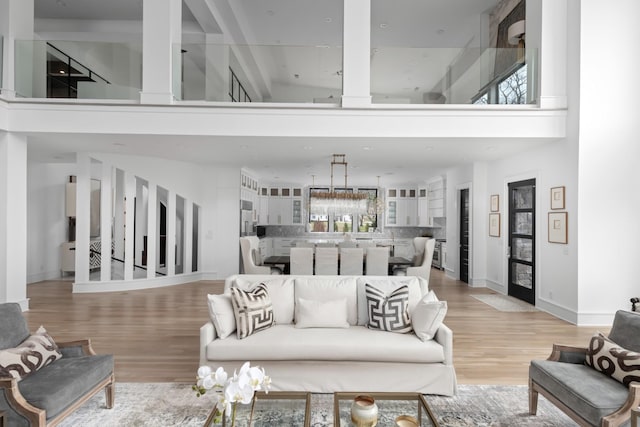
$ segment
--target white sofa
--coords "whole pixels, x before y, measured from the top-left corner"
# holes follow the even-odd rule
[[[221,365],[228,373],[236,370],[246,361],[262,366],[272,378],[274,390],[331,393],[337,391],[387,392],[416,392],[452,396],[456,391],[456,376],[453,364],[453,333],[445,324],[440,325],[433,339],[423,341],[414,333],[398,333],[367,329],[368,318],[364,288],[366,283],[389,290],[406,283],[409,288],[409,314],[428,291],[428,282],[419,277],[371,276],[310,276],[234,275],[226,278],[224,293],[229,293],[232,285],[248,291],[259,283],[265,283],[272,302],[276,325],[239,340],[235,332],[223,339],[219,338],[211,320],[200,328],[200,364],[216,368]],[[295,303],[299,299],[329,301],[337,298],[346,299],[348,328],[296,328],[294,323]]]

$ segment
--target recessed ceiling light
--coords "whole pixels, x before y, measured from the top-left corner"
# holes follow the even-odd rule
[[[443,29],[439,29],[435,32],[440,35],[441,35],[445,33],[445,30]]]
[[[300,77],[299,74],[295,73],[297,74],[294,74],[294,77],[297,79]]]
[[[304,146],[304,148],[303,146],[304,150],[311,150],[314,148],[311,146]]]
[[[246,150],[250,147],[247,145],[240,145],[240,147],[242,150]]]
[[[385,29],[388,28],[388,24],[386,23],[383,23],[379,24],[379,26],[381,29]]]
[[[325,23],[330,23],[332,22],[332,18],[330,17],[325,17],[324,20]]]
[[[123,143],[118,142],[114,142],[113,145],[116,146],[121,147],[126,145]]]
[[[267,10],[266,13],[267,15],[271,16],[275,15],[275,12],[272,10]]]
[[[433,149],[433,147],[431,146],[427,146],[426,145],[425,150],[430,151],[434,150]]]
[[[392,175],[395,173],[391,172],[385,172],[384,176],[385,175]]]
[[[486,151],[495,151],[497,148],[494,146],[487,146],[486,149]]]
[[[369,146],[363,146],[362,149],[366,151],[367,150],[371,150],[371,147]]]

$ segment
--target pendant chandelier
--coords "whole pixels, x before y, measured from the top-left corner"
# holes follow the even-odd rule
[[[368,195],[365,193],[355,193],[347,187],[347,182],[348,178],[347,169],[346,155],[342,154],[333,154],[331,164],[331,185],[328,192],[312,191],[310,195],[310,211],[317,214],[332,214],[336,216],[347,215],[366,214],[368,211]],[[344,166],[344,187],[341,189],[334,188],[334,165]]]

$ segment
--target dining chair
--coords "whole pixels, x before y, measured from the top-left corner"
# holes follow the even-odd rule
[[[325,247],[317,247],[315,255],[315,275],[338,275],[338,248],[334,247],[333,248]]]
[[[413,266],[416,267],[422,265],[424,260],[425,251],[425,247],[426,243],[430,238],[426,237],[415,237],[413,240],[414,251],[413,262]],[[406,271],[409,266],[398,266],[393,269],[393,275],[406,275]]]
[[[244,274],[280,274],[283,272],[277,267],[273,267],[258,265],[255,261],[260,258],[259,245],[259,238],[256,236],[248,236],[246,237],[240,237],[240,243],[243,267]]]
[[[363,264],[364,250],[361,248],[340,248],[340,275],[363,275]]]
[[[370,275],[387,276],[388,274],[389,251],[389,247],[370,247],[366,249],[366,275]]]
[[[290,274],[294,275],[313,275],[313,266],[314,250],[311,248],[293,247],[290,251]]]
[[[420,266],[408,267],[404,273],[405,274],[398,274],[396,275],[418,276],[424,278],[428,283],[432,266],[431,267],[435,246],[436,240],[432,238],[428,238],[424,244],[424,255]]]

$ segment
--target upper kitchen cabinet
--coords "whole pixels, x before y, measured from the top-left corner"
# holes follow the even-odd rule
[[[268,214],[267,225],[303,225],[302,197],[303,191],[301,187],[272,187],[268,189]]]
[[[428,197],[428,226],[433,226],[435,218],[445,217],[446,213],[445,209],[446,181],[442,176],[438,176],[438,177],[430,181],[427,186],[428,190],[427,199]]]
[[[417,198],[418,209],[417,218],[417,222],[418,226],[423,227],[429,226],[429,214],[428,207],[429,209],[428,198],[428,187],[423,187],[418,189]]]
[[[268,225],[269,203],[269,189],[266,187],[259,187],[259,193],[258,200],[259,198],[258,214],[257,223],[260,225]]]
[[[413,188],[391,188],[386,190],[387,199],[386,204],[386,225],[391,227],[418,226],[418,209],[417,190]]]

